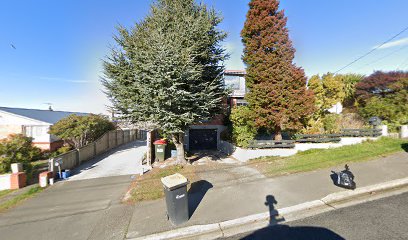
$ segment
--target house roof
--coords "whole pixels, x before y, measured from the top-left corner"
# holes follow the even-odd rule
[[[0,111],[2,111],[32,119],[44,122],[51,124],[54,124],[59,121],[59,120],[72,114],[83,116],[90,114],[88,113],[73,112],[59,111],[46,110],[30,109],[18,108],[0,107]]]
[[[224,74],[229,75],[246,75],[246,71],[244,70],[226,70],[225,69]]]

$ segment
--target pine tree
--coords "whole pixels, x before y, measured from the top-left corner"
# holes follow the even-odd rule
[[[193,0],[157,0],[151,7],[150,14],[132,29],[128,30],[122,27],[118,27],[119,34],[115,38],[118,47],[113,49],[110,55],[104,64],[105,74],[104,85],[115,109],[121,112],[124,117],[134,122],[148,122],[157,126],[172,137],[178,152],[178,163],[182,164],[186,163],[184,156],[184,132],[190,125],[210,118],[221,111],[222,101],[226,95],[223,85],[223,75],[224,67],[219,64],[226,58],[225,50],[219,45],[227,35],[216,27],[221,22],[221,18],[213,9],[209,9],[203,4],[198,4]]]
[[[245,96],[256,118],[256,125],[260,128],[264,128],[275,133],[275,139],[278,140],[282,139],[281,134],[283,130],[295,130],[299,129],[303,126],[305,117],[309,115],[314,111],[313,96],[312,92],[306,89],[306,78],[303,70],[293,64],[294,55],[295,51],[289,38],[286,25],[287,19],[284,14],[283,10],[279,10],[279,0],[252,0],[249,4],[249,9],[244,27],[241,34],[244,45],[244,54],[243,59],[247,67],[247,74],[246,78],[247,86],[251,91]]]

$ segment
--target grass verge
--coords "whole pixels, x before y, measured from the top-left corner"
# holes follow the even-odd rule
[[[1,191],[0,192],[0,199],[13,191],[14,190],[3,190]]]
[[[268,176],[276,176],[300,172],[310,171],[318,169],[326,168],[352,162],[359,162],[369,160],[373,158],[389,155],[389,154],[404,151],[408,151],[408,141],[406,140],[387,138],[382,138],[376,141],[366,141],[361,144],[351,145],[338,148],[328,149],[314,149],[302,152],[290,157],[266,157],[252,160],[250,164],[256,167],[264,174]]]
[[[0,212],[11,208],[14,207],[23,201],[34,196],[36,194],[42,191],[44,189],[36,185],[36,187],[31,188],[25,192],[19,195],[18,195],[11,199],[5,202],[0,204]]]
[[[163,187],[161,182],[161,178],[175,173],[179,173],[185,176],[191,183],[197,180],[197,175],[195,174],[195,170],[194,166],[170,166],[162,169],[158,168],[153,169],[148,173],[143,175],[136,178],[134,182],[131,185],[130,194],[131,192],[131,197],[127,201],[131,203],[134,203],[142,201],[159,199],[164,197]]]

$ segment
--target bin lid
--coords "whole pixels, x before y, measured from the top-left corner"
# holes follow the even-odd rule
[[[188,179],[182,175],[178,173],[171,175],[161,178],[162,183],[167,189],[172,190],[177,188],[188,184]]]
[[[155,145],[166,145],[167,143],[168,142],[164,139],[159,139],[161,140],[157,140],[152,143]]]

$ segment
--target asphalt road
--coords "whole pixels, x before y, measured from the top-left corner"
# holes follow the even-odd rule
[[[287,223],[266,228],[253,232],[249,232],[231,237],[226,239],[300,239],[304,240],[323,239],[348,239],[352,240],[363,239],[377,240],[390,239],[408,239],[408,193],[394,196],[374,201],[336,210],[300,220]]]

